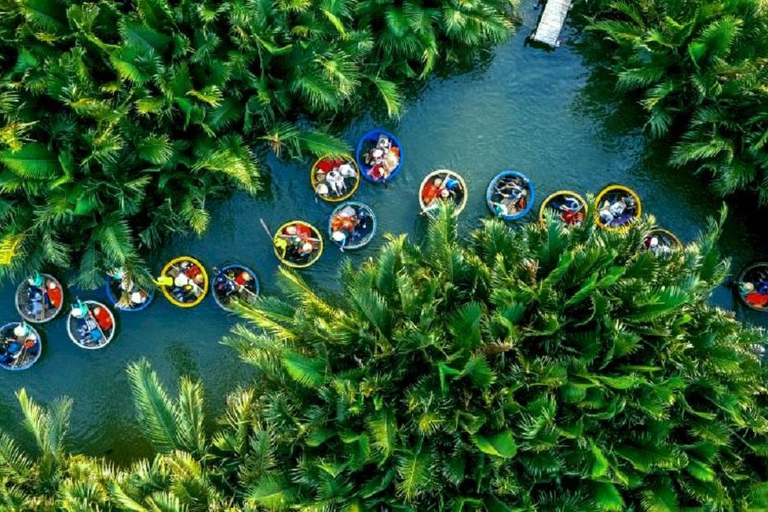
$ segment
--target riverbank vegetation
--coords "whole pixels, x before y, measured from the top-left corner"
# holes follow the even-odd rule
[[[342,294],[322,295],[289,270],[281,273],[287,300],[269,297],[241,312],[249,324],[236,327],[225,342],[258,370],[254,385],[230,395],[227,411],[212,434],[206,430],[201,385],[182,378],[178,399],[171,399],[145,361],[129,367],[140,425],[160,455],[119,470],[105,461],[66,453],[62,446],[69,404],[53,404],[48,413],[19,393],[27,429],[33,433],[39,450],[24,454],[6,434],[0,439],[0,504],[15,510],[382,510],[456,511],[566,510],[571,511],[680,510],[711,506],[719,510],[755,510],[768,507],[768,464],[765,369],[760,363],[764,333],[743,326],[730,315],[708,304],[708,297],[728,271],[715,249],[721,223],[714,223],[698,243],[663,259],[641,249],[651,218],[623,233],[602,232],[588,219],[583,227],[566,229],[557,221],[511,228],[496,220],[488,221],[467,240],[461,239],[448,209],[431,223],[423,245],[415,245],[402,236],[392,237],[378,255],[358,269],[344,268]]]
[[[361,0],[286,1],[242,0],[209,3],[186,0],[85,1],[77,0],[0,0],[0,278],[49,267],[77,270],[78,284],[89,287],[102,283],[105,270],[120,265],[141,273],[145,251],[158,246],[170,233],[205,230],[209,221],[208,200],[240,189],[253,194],[261,187],[258,144],[288,158],[346,152],[349,146],[324,132],[322,127],[344,113],[375,109],[394,117],[401,111],[403,87],[427,78],[438,67],[471,61],[508,37],[512,6],[508,0],[440,1],[436,2]]]
[[[590,14],[587,29],[605,41],[604,63],[615,74],[618,88],[640,103],[647,116],[646,132],[653,138],[670,141],[674,146],[670,162],[675,167],[692,170],[713,178],[713,189],[723,196],[739,191],[751,191],[761,205],[768,205],[768,93],[765,85],[768,81],[768,14],[764,3],[757,0],[635,0],[629,1],[591,0],[580,7]]]

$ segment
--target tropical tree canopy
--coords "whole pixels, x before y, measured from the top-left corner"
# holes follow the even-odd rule
[[[238,188],[252,194],[259,190],[259,165],[253,154],[253,143],[266,144],[281,156],[298,157],[307,154],[339,154],[349,149],[345,143],[308,126],[323,126],[339,114],[373,104],[392,117],[401,112],[403,84],[427,78],[437,67],[473,59],[508,36],[511,26],[508,0],[442,0],[437,2],[380,0],[230,0],[212,3],[187,0],[84,1],[80,0],[0,0],[0,278],[47,266],[78,269],[79,285],[93,286],[101,282],[104,270],[116,266],[141,271],[143,249],[156,247],[168,232],[205,231],[209,221],[207,199]]]
[[[449,209],[432,222],[422,246],[394,236],[375,258],[357,269],[347,266],[342,273],[343,293],[320,294],[289,270],[281,273],[287,299],[268,297],[240,312],[250,323],[237,327],[225,342],[259,370],[254,384],[229,396],[227,411],[212,434],[206,433],[201,385],[182,378],[177,399],[171,399],[146,361],[129,368],[141,427],[161,454],[118,471],[102,461],[57,454],[38,433],[41,457],[25,456],[7,436],[0,438],[0,504],[44,503],[67,510],[208,510],[593,511],[761,510],[768,507],[768,459],[765,372],[760,360],[765,333],[744,327],[729,314],[706,303],[728,269],[714,249],[721,223],[717,223],[696,243],[664,259],[641,249],[651,218],[622,233],[603,232],[588,221],[580,228],[566,228],[557,222],[513,229],[496,220],[487,222],[466,241],[459,237]],[[21,394],[25,415],[30,424],[26,394]],[[64,417],[54,405],[48,418]],[[49,428],[45,419],[33,432]],[[31,479],[39,471],[53,477]]]
[[[619,89],[626,91],[639,91],[640,101],[648,116],[647,128],[652,137],[670,139],[675,143],[671,161],[674,166],[690,168],[713,176],[714,189],[723,196],[743,189],[757,192],[759,203],[768,205],[768,91],[765,86],[768,81],[768,17],[764,2],[757,0],[637,0],[632,2],[618,1],[587,2],[584,7],[593,14],[588,30],[596,31],[607,42],[610,58],[608,65],[617,76]]]

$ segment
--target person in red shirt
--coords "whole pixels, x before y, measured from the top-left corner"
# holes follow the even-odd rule
[[[575,220],[575,214],[572,210],[568,209],[566,209],[561,215],[561,219],[567,224],[573,224]]]
[[[310,238],[312,235],[312,231],[306,226],[302,224],[299,224],[295,225],[296,235],[302,238],[303,239]]]
[[[104,308],[98,306],[93,310],[93,314],[99,326],[103,331],[107,331],[111,330],[113,326],[113,322],[112,317],[108,311]]]
[[[768,305],[768,294],[762,294],[756,291],[753,291],[746,295],[745,300],[750,304],[757,307],[764,308]]]
[[[440,178],[436,178],[433,182],[428,182],[422,191],[422,199],[425,206],[429,206],[437,197],[439,197],[442,191],[442,181]]]
[[[246,271],[242,272],[236,276],[234,280],[236,284],[240,286],[245,286],[250,280],[251,282],[252,276]]]
[[[193,264],[191,264],[185,268],[183,272],[183,274],[187,277],[191,279],[194,279],[200,272],[200,270],[197,265]]]
[[[53,280],[49,279],[46,283],[46,292],[51,304],[54,308],[58,308],[62,303],[62,295],[63,295],[61,287]]]

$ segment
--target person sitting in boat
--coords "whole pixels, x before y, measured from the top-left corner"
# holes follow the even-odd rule
[[[314,245],[308,240],[303,243],[300,247],[298,251],[298,255],[300,259],[308,258],[314,253],[315,249]]]
[[[389,174],[383,164],[379,163],[371,167],[367,174],[374,180],[379,181],[386,180]]]
[[[341,245],[344,245],[348,237],[353,234],[356,229],[360,224],[362,211],[358,211],[350,205],[347,205],[332,218],[331,223],[332,237],[335,242]]]
[[[199,294],[199,287],[195,285],[195,281],[183,273],[180,273],[175,277],[173,282],[174,286],[171,293],[181,303],[191,302],[196,299]]]
[[[183,275],[187,277],[189,281],[187,284],[193,288],[193,291],[197,296],[199,291],[205,282],[205,277],[200,267],[191,262],[184,262],[182,265]]]
[[[62,303],[63,296],[63,292],[61,286],[53,279],[46,279],[46,295],[49,304],[53,309],[57,309]]]
[[[44,284],[44,280],[43,276],[39,272],[35,271],[33,275],[29,277],[27,281],[28,283],[28,287],[30,291],[35,290],[42,291]]]
[[[228,297],[233,294],[236,290],[236,282],[223,272],[218,275],[215,284],[218,295],[224,297]]]
[[[566,225],[574,225],[582,222],[584,218],[583,206],[574,196],[566,196],[557,209],[559,213],[559,217]]]
[[[460,181],[455,177],[449,174],[444,181],[442,185],[441,198],[444,199],[455,198],[459,197],[462,191],[462,186]]]
[[[99,325],[96,320],[90,312],[87,305],[79,301],[72,307],[71,316],[76,320],[76,331],[82,344],[86,345],[91,344],[97,344],[101,341],[103,334],[99,329]]]
[[[646,249],[656,256],[663,256],[667,255],[672,252],[672,249],[668,243],[660,237],[656,235],[647,236],[644,242]]]
[[[253,280],[253,276],[247,271],[244,270],[238,274],[234,279],[236,284],[241,287],[248,288]]]
[[[338,167],[338,171],[343,179],[353,179],[357,177],[357,171],[353,166],[348,163],[344,163]]]
[[[386,180],[399,164],[400,157],[398,147],[392,145],[390,138],[381,133],[375,147],[370,150],[364,157],[364,161],[370,168],[367,173],[371,178],[377,181],[381,181]]]
[[[121,296],[117,304],[119,306],[133,308],[137,307],[143,304],[149,299],[149,295],[139,288],[138,284],[132,279],[129,273],[118,268],[113,270],[110,275],[114,280],[119,282],[119,287],[121,291]]]
[[[391,146],[387,151],[383,161],[383,166],[387,177],[398,167],[400,160],[399,152],[399,148],[395,146]]]
[[[42,318],[44,315],[44,297],[43,290],[39,288],[30,286],[28,289],[28,302],[26,306],[26,311],[28,315],[34,318]]]
[[[422,199],[425,206],[429,206],[433,203],[435,199],[441,195],[442,189],[443,180],[437,176],[433,181],[427,183],[424,187],[422,191]]]
[[[38,272],[35,273],[27,279],[27,290],[28,302],[26,305],[26,311],[28,315],[34,318],[41,318],[44,314],[47,304],[47,302],[44,296],[44,281],[43,276]]]
[[[330,188],[332,193],[337,197],[343,195],[346,191],[346,186],[344,178],[338,170],[339,169],[334,169],[327,173],[326,178],[328,184]]]
[[[142,290],[137,290],[133,292],[129,295],[130,302],[130,306],[135,307],[139,306],[143,304],[148,300],[149,296],[147,293]]]
[[[495,186],[495,190],[501,201],[491,202],[491,204],[498,215],[505,217],[515,215],[526,208],[527,204],[528,188],[523,186],[524,182],[516,177],[503,179]]]
[[[37,336],[24,321],[14,327],[12,336],[3,341],[3,345],[0,349],[0,361],[4,365],[13,367],[22,364],[28,355],[35,352],[35,348],[38,342]]]
[[[2,340],[2,344],[0,347],[0,362],[4,366],[14,366],[23,349],[23,342],[17,332],[21,327],[23,331],[22,323],[20,325],[15,328],[14,327],[13,336],[8,336]],[[25,339],[26,335],[22,333],[22,335]]]
[[[100,306],[96,306],[93,311],[93,315],[102,331],[110,331],[113,326],[113,321],[112,316],[109,311],[105,308]]]
[[[311,237],[312,233],[310,229],[306,226],[302,224],[292,224],[286,228],[285,232],[290,236],[297,237],[302,240]]]
[[[390,138],[384,134],[380,134],[377,142],[377,146],[385,151],[389,151],[392,147],[392,142]]]
[[[523,194],[526,188],[520,179],[516,177],[504,178],[499,181],[496,186],[496,190],[502,197],[514,200],[519,199]]]
[[[764,308],[768,308],[768,282],[758,283],[757,284],[750,282],[745,282],[740,284],[740,292],[746,302],[754,307],[762,309]]]
[[[599,212],[600,218],[604,224],[609,225],[619,222],[621,218],[627,210],[629,206],[625,197],[623,197],[612,203],[606,199]]]

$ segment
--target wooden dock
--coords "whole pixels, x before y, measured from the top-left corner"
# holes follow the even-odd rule
[[[571,0],[547,0],[543,11],[536,29],[531,36],[532,41],[539,42],[554,48],[559,46],[559,37],[567,15],[571,5]]]

